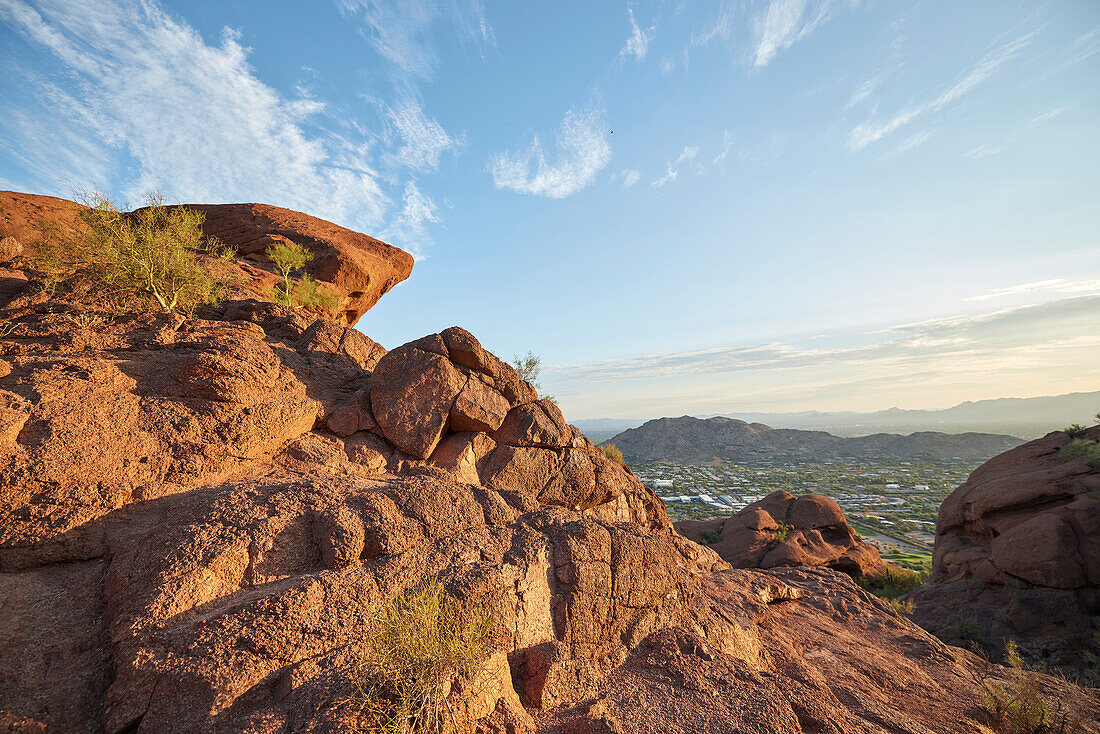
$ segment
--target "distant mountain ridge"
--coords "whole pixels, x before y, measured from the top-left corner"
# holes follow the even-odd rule
[[[661,460],[682,463],[700,463],[716,459],[743,461],[774,456],[821,458],[835,457],[908,459],[921,457],[942,460],[956,457],[971,461],[982,461],[1024,443],[1014,436],[977,433],[950,434],[938,432],[918,432],[907,435],[880,433],[858,437],[841,437],[822,431],[772,428],[768,425],[719,416],[703,419],[683,415],[679,418],[659,418],[620,433],[610,440],[628,457],[645,460]]]
[[[858,436],[877,432],[906,433],[917,431],[935,431],[949,433],[972,432],[1008,434],[1027,439],[1036,438],[1074,423],[1087,424],[1095,423],[1094,416],[1100,409],[1100,391],[1027,398],[1003,398],[964,402],[950,408],[939,410],[914,410],[894,408],[872,412],[839,411],[833,412],[809,411],[778,413],[754,412],[735,412],[698,416],[705,419],[719,415],[751,423],[758,422],[776,428],[790,428],[808,430],[824,430],[840,436]],[[642,425],[646,419],[617,419],[598,418],[578,421],[575,424],[595,439],[604,439],[617,432]]]

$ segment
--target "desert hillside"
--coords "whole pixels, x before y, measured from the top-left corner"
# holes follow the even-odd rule
[[[809,566],[735,569],[716,553],[673,530],[661,500],[566,421],[559,408],[459,326],[416,338],[389,351],[349,325],[412,267],[402,251],[302,214],[255,205],[204,206],[207,226],[232,249],[201,267],[233,269],[244,281],[189,313],[152,307],[119,307],[84,285],[80,269],[49,285],[28,223],[34,211],[73,211],[66,202],[5,193],[0,231],[6,254],[0,268],[0,650],[0,727],[9,731],[134,733],[416,731],[540,732],[983,733],[1004,722],[1000,704],[1026,688],[1049,710],[1049,719],[1099,733],[1100,700],[1062,678],[1001,666],[941,641],[837,570]],[[286,241],[309,249],[313,276],[335,292],[336,309],[276,304],[264,296],[278,279],[263,253]]]
[[[1012,436],[977,433],[950,434],[935,432],[920,432],[904,435],[881,433],[856,437],[840,437],[821,431],[808,431],[793,429],[774,429],[766,425],[722,417],[704,419],[685,416],[678,418],[664,418],[652,420],[639,427],[619,433],[607,442],[615,444],[628,456],[640,459],[690,463],[714,460],[745,461],[765,457],[799,456],[864,458],[869,457],[950,459],[957,458],[981,462],[1021,444],[1022,440]]]

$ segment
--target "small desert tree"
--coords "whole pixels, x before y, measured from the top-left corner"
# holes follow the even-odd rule
[[[313,259],[313,254],[302,245],[292,242],[280,242],[270,246],[265,250],[265,254],[275,267],[282,279],[281,290],[277,286],[275,294],[276,301],[284,305],[293,306],[292,287],[290,277],[293,272],[302,268]]]
[[[272,263],[284,281],[275,288],[274,298],[277,303],[292,307],[296,305],[325,311],[335,309],[338,304],[334,293],[314,279],[309,273],[304,273],[297,284],[292,284],[291,277],[292,273],[305,267],[313,258],[313,254],[302,245],[292,242],[282,242],[269,246],[264,253]]]
[[[541,359],[529,350],[525,356],[514,355],[512,364],[520,378],[532,384],[538,391],[541,387],[538,381],[541,371]]]
[[[529,350],[525,356],[514,355],[512,364],[520,378],[530,383],[541,396],[542,388],[539,379],[541,372],[541,358]],[[551,395],[546,395],[541,398],[557,404],[555,397]]]
[[[77,272],[91,282],[92,288],[106,300],[117,305],[134,307],[141,293],[150,296],[166,311],[192,312],[197,305],[218,302],[228,289],[228,279],[218,274],[215,267],[199,258],[201,252],[227,261],[232,255],[211,238],[202,235],[203,214],[181,206],[167,207],[159,192],[146,195],[146,207],[126,214],[106,195],[94,190],[90,193],[78,192],[78,198],[84,205],[75,234],[67,234],[56,224],[40,223],[39,261],[50,285]]]

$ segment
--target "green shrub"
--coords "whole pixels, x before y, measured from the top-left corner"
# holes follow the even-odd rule
[[[348,700],[373,721],[373,730],[395,734],[410,734],[416,732],[442,732],[455,724],[451,698],[455,694],[451,683],[460,676],[475,678],[487,653],[492,631],[492,618],[486,610],[467,610],[446,595],[439,580],[434,577],[393,599],[377,613],[366,635],[363,656],[356,681],[357,693]]]
[[[146,207],[131,213],[124,213],[106,195],[94,190],[90,194],[78,192],[77,197],[86,207],[80,214],[77,234],[66,234],[57,223],[39,223],[38,263],[47,276],[47,286],[53,288],[62,280],[76,274],[88,280],[100,301],[120,310],[142,310],[149,296],[164,310],[192,313],[197,305],[217,303],[225,294],[229,284],[214,263],[201,259],[200,254],[212,255],[225,261],[232,259],[232,253],[201,233],[204,214],[181,206],[167,207],[159,193],[148,193]]]
[[[1026,668],[1015,642],[1008,639],[1005,643],[1006,659],[1012,681],[1012,688],[999,681],[992,680],[988,674],[981,680],[982,690],[979,704],[985,713],[993,730],[999,734],[1072,734],[1083,731],[1084,718],[1080,711],[1068,712],[1042,695],[1040,674]]]
[[[314,279],[308,273],[303,275],[293,291],[294,298],[302,307],[326,313],[334,311],[338,304],[337,296],[333,291]]]
[[[625,465],[624,457],[622,451],[613,444],[608,444],[608,445],[600,447],[604,455],[609,459],[621,465]]]
[[[721,528],[714,528],[710,529],[702,530],[702,539],[705,544],[712,544],[718,542],[721,538],[722,531]]]
[[[868,574],[859,579],[858,583],[873,594],[887,600],[893,600],[908,593],[922,584],[928,579],[929,575],[927,571],[915,571],[903,568],[890,564],[884,564],[880,570],[872,574]]]
[[[1087,456],[1089,466],[1094,467],[1100,466],[1100,442],[1092,441],[1080,438],[1076,438],[1060,448],[1060,454],[1068,460],[1076,459],[1081,456]]]
[[[893,610],[900,615],[911,615],[915,610],[915,602],[912,600],[905,600],[903,601],[896,598],[891,598],[887,600]]]
[[[1087,428],[1079,424],[1073,424],[1063,429],[1063,431],[1071,438],[1077,438],[1083,436],[1087,430]]]
[[[302,269],[313,259],[313,255],[305,246],[292,242],[279,242],[265,249],[265,254],[275,267],[283,282],[275,287],[272,296],[276,303],[290,307],[299,306],[326,314],[337,309],[338,299],[334,292],[316,280],[308,273],[303,273],[297,283],[292,282],[291,274]]]
[[[778,529],[774,531],[772,542],[781,543],[786,541],[791,529],[790,525],[786,523],[779,523]]]

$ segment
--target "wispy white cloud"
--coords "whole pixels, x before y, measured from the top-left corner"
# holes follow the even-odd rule
[[[640,171],[633,169],[625,169],[614,177],[621,182],[621,187],[624,189],[630,188],[637,184],[640,181],[641,175]]]
[[[682,164],[695,160],[699,153],[700,149],[698,146],[685,146],[675,161],[669,161],[667,165],[667,172],[664,176],[651,182],[651,185],[656,188],[662,187],[668,183],[675,181],[679,174],[679,169]]]
[[[771,0],[766,8],[755,15],[752,21],[754,46],[753,63],[754,67],[762,67],[768,64],[778,52],[789,47],[810,34],[833,16],[845,3],[834,0]]]
[[[855,126],[848,135],[847,148],[851,151],[858,151],[878,141],[920,118],[939,112],[971,91],[1016,57],[1021,50],[1030,44],[1039,31],[1031,31],[995,48],[984,56],[980,61],[963,72],[951,86],[924,104],[909,105],[887,119],[868,119]]]
[[[1039,114],[1032,117],[1021,127],[1012,133],[1000,145],[981,145],[967,152],[967,156],[978,159],[999,153],[1006,149],[1012,142],[1025,135],[1042,123],[1070,109],[1068,105],[1063,105]]]
[[[963,300],[970,301],[984,301],[1023,295],[1044,295],[1048,298],[1052,295],[1081,294],[1089,294],[1100,293],[1100,279],[1069,280],[1061,278],[1056,278],[1030,282],[1012,286],[992,289],[984,293],[969,297]]]
[[[929,128],[918,130],[907,138],[894,148],[880,156],[880,161],[888,160],[902,155],[918,147],[933,137],[938,131],[936,127],[929,127]]]
[[[655,36],[656,30],[655,24],[644,30],[637,24],[634,13],[633,8],[628,7],[628,15],[631,28],[631,33],[619,55],[621,59],[632,57],[640,61],[644,59],[647,53],[649,45]]]
[[[608,137],[608,128],[603,110],[580,112],[570,109],[564,116],[556,138],[557,156],[551,163],[537,135],[526,149],[513,153],[498,153],[491,156],[488,163],[488,169],[497,188],[526,194],[556,198],[563,198],[578,192],[594,182],[598,174],[610,163],[612,152]]]
[[[872,395],[893,405],[911,395],[941,400],[955,388],[961,399],[973,398],[978,390],[1001,390],[1001,396],[1023,389],[1045,391],[1060,387],[1062,392],[1094,385],[1100,370],[1094,358],[1100,346],[1100,334],[1094,327],[1100,317],[1100,295],[1064,299],[988,313],[899,325],[875,333],[873,343],[829,349],[785,342],[650,355],[639,358],[553,366],[544,371],[556,394],[572,402],[588,401],[584,411],[589,415],[613,415],[616,401],[653,414],[681,414],[686,411],[723,412],[728,401],[777,405],[784,403],[823,408],[838,401],[848,409],[868,409],[857,402]],[[638,390],[655,400],[650,404],[638,395],[627,403],[624,396]]]
[[[394,156],[403,165],[418,171],[434,170],[438,168],[441,156],[448,151],[459,151],[464,145],[464,141],[449,135],[436,120],[426,116],[419,103],[407,100],[388,110],[388,115],[391,123],[402,141],[402,146]]]
[[[305,123],[323,107],[317,100],[285,97],[257,77],[235,32],[226,29],[218,45],[208,45],[196,30],[169,15],[155,2],[109,2],[102,0],[43,0],[34,7],[21,0],[0,0],[0,17],[14,29],[53,55],[67,76],[65,90],[30,78],[28,82],[52,112],[36,137],[59,149],[99,151],[97,160],[124,150],[134,161],[136,170],[119,193],[136,201],[144,190],[159,188],[168,196],[185,201],[260,200],[309,212],[360,229],[380,227],[389,202],[371,165],[369,141],[349,139],[332,131],[308,134]],[[48,168],[36,172],[44,179],[75,178],[77,183],[90,183],[83,177],[95,171],[69,166],[61,153]],[[6,113],[4,134],[26,136]]]
[[[733,43],[748,50],[747,63],[756,68],[764,67],[774,59],[778,53],[810,35],[844,8],[858,6],[861,0],[770,0],[757,4],[740,3],[724,0],[709,23],[692,34],[685,55],[685,62],[690,49],[707,45],[713,42]],[[741,42],[742,30],[747,26],[748,38]]]
[[[728,130],[723,132],[723,146],[721,152],[712,160],[712,166],[717,166],[727,158],[733,146],[734,141],[734,137]]]
[[[389,225],[383,235],[387,240],[407,250],[418,260],[425,258],[427,248],[434,243],[428,231],[428,225],[440,223],[437,206],[433,200],[420,191],[415,181],[409,180],[406,185],[403,197],[403,206],[401,211]]]
[[[441,25],[451,26],[462,43],[481,52],[495,45],[495,35],[487,21],[481,4],[476,0],[450,0],[446,3],[435,0],[391,0],[385,3],[373,0],[335,0],[337,6],[346,17],[361,21],[361,31],[380,56],[392,63],[401,72],[422,79],[434,77],[439,60],[431,34],[434,28]]]

